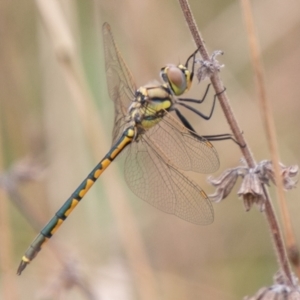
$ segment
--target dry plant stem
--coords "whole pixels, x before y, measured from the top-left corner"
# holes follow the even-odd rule
[[[218,98],[226,118],[235,138],[239,144],[244,146],[240,148],[248,166],[252,169],[256,164],[249,148],[235,118],[226,93],[220,93],[225,89],[220,79],[219,74],[215,73],[211,78],[211,81],[217,94],[219,94]],[[292,284],[292,277],[291,272],[287,258],[281,232],[268,193],[264,187],[266,199],[266,205],[265,214],[270,228],[278,259],[281,268],[288,279],[288,283]],[[182,10],[190,30],[201,55],[204,60],[209,60],[209,56],[202,38],[198,30],[187,0],[179,0]]]
[[[271,231],[274,243],[278,258],[278,260],[282,270],[286,276],[288,280],[285,284],[293,286],[293,280],[289,263],[286,253],[285,246],[282,239],[282,235],[279,227],[278,222],[273,209],[272,203],[269,199],[269,195],[264,185],[263,187],[266,199],[265,208],[265,214],[267,218]]]
[[[224,112],[226,118],[235,138],[240,145],[246,145],[240,148],[246,161],[249,167],[253,168],[255,165],[254,159],[247,145],[243,135],[234,116],[233,112],[229,103],[226,92],[221,93],[224,91],[224,86],[218,74],[213,74],[215,75],[211,77],[211,81],[214,88],[218,97],[220,104]],[[179,0],[185,18],[197,47],[198,47],[201,55],[204,60],[210,60],[210,57],[204,43],[192,14],[187,0]]]
[[[251,54],[252,63],[256,80],[256,84],[261,107],[262,117],[264,123],[273,166],[274,168],[277,190],[277,195],[279,202],[283,223],[285,235],[287,241],[288,249],[295,249],[296,245],[295,237],[293,231],[291,221],[286,203],[282,180],[281,179],[279,164],[280,161],[278,148],[276,140],[276,132],[274,119],[273,117],[271,105],[266,94],[264,77],[263,64],[261,60],[259,46],[255,29],[251,7],[249,0],[242,0],[241,3],[248,34]],[[297,267],[298,277],[300,276],[299,264]]]

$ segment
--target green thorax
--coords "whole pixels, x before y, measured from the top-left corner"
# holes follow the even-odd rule
[[[133,121],[135,125],[139,127],[144,130],[147,130],[156,125],[171,108],[173,103],[172,95],[167,85],[149,85],[141,87],[136,91],[135,98],[134,102],[130,105],[129,110],[130,121]]]

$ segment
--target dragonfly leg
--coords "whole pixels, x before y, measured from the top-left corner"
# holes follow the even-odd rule
[[[206,98],[207,95],[210,88],[211,84],[208,84],[204,94],[202,98],[203,99],[199,99],[185,98],[178,98],[179,101],[188,102],[195,103],[199,103],[197,104],[203,103]],[[222,92],[224,92],[223,90]],[[218,95],[217,93],[216,95]]]
[[[183,125],[192,132],[196,132],[190,123],[180,111],[176,108],[174,109],[176,113],[176,114]]]
[[[193,59],[192,68],[191,77],[191,81],[193,78],[195,66],[195,61],[196,53],[198,52],[199,48],[193,52],[188,58],[185,64],[185,66],[188,70],[188,66],[190,59]]]

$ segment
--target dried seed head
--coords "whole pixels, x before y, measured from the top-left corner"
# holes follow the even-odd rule
[[[274,279],[274,283],[272,286],[266,287],[261,288],[254,296],[250,297],[245,297],[244,300],[300,300],[300,288],[297,281],[296,277],[294,275],[293,280],[294,282],[290,284],[286,284],[287,280],[284,280],[285,278],[282,272],[277,272],[274,276],[273,281]]]
[[[280,171],[283,182],[283,185],[286,190],[288,190],[296,187],[297,182],[298,181],[293,179],[298,173],[299,167],[296,165],[294,165],[287,167],[281,163],[279,163]],[[269,180],[270,180],[275,184],[276,184],[275,179],[275,175],[272,163],[271,161],[264,160],[257,165],[256,169],[259,175],[261,181],[267,184],[269,184]]]
[[[283,187],[287,190],[289,190],[295,187],[296,187],[297,181],[297,180],[292,179],[298,174],[299,168],[297,165],[293,165],[288,167],[281,163],[279,163],[280,170],[280,174],[282,178]],[[256,168],[255,168],[261,182],[268,184],[269,184],[270,179],[274,184],[276,184],[274,171],[272,162],[268,160],[263,160],[258,164]]]
[[[244,204],[247,211],[251,209],[254,204],[258,205],[259,209],[263,212],[265,205],[264,190],[263,192],[262,184],[267,184],[268,186],[270,181],[275,182],[275,177],[272,162],[264,160],[258,164],[255,168],[249,168],[244,166],[240,166],[232,169],[229,169],[224,172],[216,179],[209,178],[210,183],[216,187],[215,193],[209,196],[212,201],[219,202],[227,197],[235,184],[239,176],[243,179],[242,183],[238,191],[238,195],[243,198]],[[294,188],[296,186],[297,180],[292,179],[298,174],[298,166],[294,165],[287,167],[280,163],[280,169],[284,187],[286,190]]]
[[[225,54],[220,50],[217,50],[213,52],[210,58],[210,60],[201,60],[199,59],[195,61],[198,62],[199,62],[201,66],[200,67],[197,72],[197,77],[199,81],[199,82],[207,78],[210,78],[215,72],[219,72],[222,67],[223,69],[224,65],[225,64],[220,64],[217,59],[216,61],[216,56]]]
[[[238,192],[238,196],[242,196],[244,203],[244,204],[246,211],[249,211],[254,203],[256,203],[261,211],[265,210],[264,209],[264,202],[265,204],[264,198],[265,200],[263,193],[262,183],[254,169],[248,169],[248,173],[244,176],[242,183]]]

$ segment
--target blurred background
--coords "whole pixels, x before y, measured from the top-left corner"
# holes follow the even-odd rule
[[[0,0],[0,157],[1,178],[0,209],[0,299],[131,299],[241,299],[246,295],[253,295],[261,286],[272,284],[272,278],[278,267],[268,229],[263,215],[255,207],[247,214],[236,194],[238,186],[226,200],[214,206],[216,219],[212,225],[203,227],[194,225],[158,210],[134,196],[124,182],[122,158],[111,165],[60,229],[19,278],[15,275],[21,257],[38,232],[109,149],[113,124],[113,104],[107,93],[101,27],[105,21],[109,22],[120,50],[139,86],[159,77],[159,69],[167,63],[183,63],[196,48],[177,1],[100,0],[90,1],[30,1]],[[282,163],[299,164],[300,145],[299,141],[300,51],[300,3],[296,0],[280,1],[261,0],[252,2],[255,20],[264,62],[268,96],[272,102]],[[209,51],[223,50],[225,54],[217,59],[226,66],[220,72],[237,119],[257,161],[269,158],[250,62],[247,37],[239,1],[217,0],[204,1],[190,0],[191,8]],[[203,120],[191,113],[183,111],[197,131],[203,135],[229,133],[229,128],[218,104],[210,121]],[[241,154],[236,144],[231,141],[215,142],[222,166],[213,176],[240,164]],[[299,189],[290,191],[287,196],[292,221],[299,241]],[[206,175],[188,173],[209,195],[215,190],[208,184]],[[208,81],[197,85],[196,80],[188,98],[201,98]],[[205,114],[209,113],[213,96],[213,90],[200,109]],[[66,49],[70,49],[76,64],[66,54]]]

